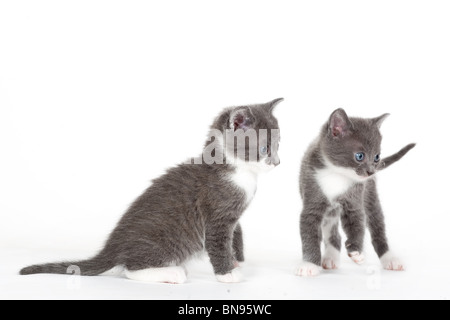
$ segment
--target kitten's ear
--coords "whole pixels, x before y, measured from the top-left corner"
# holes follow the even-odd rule
[[[387,113],[385,114],[384,114],[376,118],[372,119],[372,122],[377,125],[378,128],[380,128],[382,124],[388,116],[391,116],[389,115],[391,114]]]
[[[229,128],[234,130],[235,131],[239,129],[241,129],[245,131],[253,127],[255,121],[249,109],[247,108],[243,108],[235,110],[234,109],[231,113],[230,118]]]
[[[267,111],[272,113],[275,108],[280,102],[284,101],[284,98],[279,98],[277,99],[276,99],[264,105]]]
[[[346,113],[342,108],[335,110],[332,114],[329,121],[329,133],[330,133],[332,137],[343,137],[347,135],[352,132],[353,128],[353,125],[349,119]]]

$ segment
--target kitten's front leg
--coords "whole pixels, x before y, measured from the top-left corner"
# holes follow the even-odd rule
[[[379,257],[384,269],[395,271],[404,271],[405,269],[404,265],[389,249],[388,240],[386,234],[386,230],[383,212],[376,188],[376,184],[375,181],[371,181],[367,184],[365,200],[365,206],[367,218],[367,224],[371,235],[374,248]]]
[[[303,261],[296,272],[297,275],[305,277],[316,276],[320,274],[321,256],[321,247],[320,249],[322,235],[321,234],[321,226],[326,205],[322,210],[316,210],[321,207],[314,206],[311,208],[305,206],[302,212],[300,220],[300,230],[302,242],[303,254]]]
[[[221,224],[208,227],[206,232],[205,247],[208,254],[218,281],[226,283],[235,283],[240,282],[242,277],[236,268],[235,270],[233,250],[233,241],[234,225],[225,225]]]
[[[363,253],[365,230],[365,219],[364,210],[361,203],[360,205],[358,200],[355,204],[349,201],[343,202],[343,210],[341,216],[342,226],[347,236],[346,246],[348,253],[349,257],[357,264],[363,264],[365,260],[365,257]]]
[[[233,240],[233,247],[235,262],[235,267],[239,267],[239,263],[245,262],[244,261],[244,249],[243,238],[242,229],[239,223],[238,223],[234,231]]]
[[[339,233],[339,217],[337,211],[330,211],[336,215],[325,217],[322,226],[322,230],[325,246],[325,252],[323,256],[322,263],[323,269],[339,269],[340,260],[341,242],[341,237]]]

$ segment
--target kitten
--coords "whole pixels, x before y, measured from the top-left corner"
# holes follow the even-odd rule
[[[239,262],[244,261],[243,237],[239,219],[248,206],[255,194],[258,174],[271,169],[281,163],[277,153],[279,140],[277,119],[272,114],[275,106],[284,99],[277,99],[265,104],[227,108],[217,117],[211,127],[208,141],[206,142],[203,155],[169,170],[152,184],[130,207],[111,234],[103,250],[92,259],[76,262],[52,263],[27,267],[19,272],[23,275],[46,273],[65,274],[75,266],[81,274],[87,276],[124,274],[129,279],[152,282],[182,283],[186,281],[186,274],[183,263],[200,251],[206,250],[208,254],[218,281],[228,283],[241,281],[237,268]],[[257,139],[256,143],[235,144],[235,139],[243,135],[245,141],[252,133]],[[251,155],[255,148],[259,151],[252,159]],[[261,134],[270,129],[273,135]],[[232,137],[225,140],[225,132]],[[211,163],[211,158],[219,161]]]
[[[375,174],[401,159],[416,144],[410,144],[397,153],[383,160],[380,156],[381,135],[379,129],[388,114],[372,119],[349,118],[343,109],[335,110],[329,120],[323,127],[319,136],[308,149],[302,162],[300,180],[300,191],[303,201],[303,210],[301,214],[300,228],[303,250],[303,262],[296,272],[300,276],[314,276],[320,273],[319,265],[326,269],[338,269],[340,259],[341,239],[338,229],[340,217],[342,226],[348,238],[345,244],[349,256],[355,263],[360,264],[364,262],[363,245],[366,223],[371,234],[373,245],[385,269],[400,271],[404,268],[403,264],[390,252],[385,230],[384,218],[376,186]],[[325,254],[321,256],[321,244],[322,236],[325,244]]]

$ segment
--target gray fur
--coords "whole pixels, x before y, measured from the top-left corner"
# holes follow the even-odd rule
[[[101,252],[92,259],[79,262],[55,263],[28,267],[21,270],[20,274],[25,275],[39,273],[47,273],[66,274],[69,265],[80,266],[81,275],[90,276],[98,275],[121,264],[131,271],[175,265],[180,265],[195,254],[206,249],[216,274],[221,275],[226,274],[235,268],[234,261],[244,261],[244,249],[242,231],[238,221],[248,205],[245,192],[234,184],[229,177],[236,171],[235,166],[230,164],[203,164],[182,164],[168,170],[166,174],[154,180],[152,185],[132,204],[110,236]],[[236,124],[241,130],[243,126],[254,129],[278,129],[278,122],[271,112],[280,99],[265,104],[227,108],[217,117],[211,127],[224,133]],[[272,159],[279,162],[276,149],[271,151]],[[212,141],[207,141],[205,149]],[[224,153],[220,149],[215,152]],[[263,159],[269,162],[274,160]]]
[[[380,151],[381,142],[382,138],[379,129],[388,114],[372,119],[349,118],[343,109],[335,110],[329,120],[323,127],[318,138],[311,145],[307,151],[302,162],[300,178],[300,191],[303,201],[303,209],[300,220],[300,229],[302,241],[304,261],[313,263],[320,266],[322,258],[320,245],[322,240],[322,228],[326,227],[331,231],[325,241],[326,246],[331,245],[339,251],[341,247],[341,240],[338,231],[339,216],[347,237],[346,246],[348,253],[363,251],[365,227],[367,226],[371,234],[374,247],[380,258],[389,250],[385,229],[384,217],[378,196],[374,174],[401,159],[416,144],[411,144],[404,148],[394,155],[375,163],[374,158]],[[330,200],[325,193],[318,180],[318,172],[330,167],[329,162],[335,167],[346,168],[349,172],[353,172],[357,178],[346,191]],[[353,155],[362,151],[367,155],[363,162],[358,162]],[[330,229],[329,222],[334,224]]]

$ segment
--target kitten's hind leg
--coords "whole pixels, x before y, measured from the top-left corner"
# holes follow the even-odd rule
[[[129,279],[139,281],[152,283],[153,282],[157,282],[175,284],[181,284],[186,282],[187,278],[186,273],[184,268],[179,266],[174,266],[170,267],[156,268],[151,268],[133,271],[125,269],[125,276]]]
[[[325,218],[322,224],[322,231],[325,244],[325,252],[322,258],[322,265],[323,269],[338,269],[340,265],[341,235],[340,237],[338,226],[339,228],[339,219],[336,215],[336,217],[329,217]]]
[[[343,204],[343,210],[341,215],[342,225],[345,232],[347,236],[346,246],[349,257],[357,264],[363,264],[365,260],[365,257],[363,253],[364,240],[365,232],[365,220],[364,209],[358,204],[347,201]]]
[[[125,268],[124,266],[120,265],[113,267],[112,269],[108,270],[98,276],[103,276],[118,277],[123,275]]]

